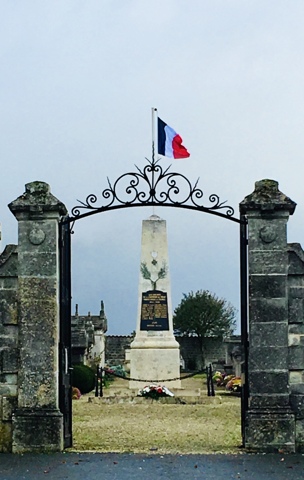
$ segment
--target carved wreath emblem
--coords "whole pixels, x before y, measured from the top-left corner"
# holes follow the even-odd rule
[[[151,284],[152,290],[156,290],[158,280],[163,279],[166,277],[167,273],[167,266],[165,262],[163,262],[163,265],[157,273],[157,278],[153,280],[152,278],[152,274],[149,270],[146,262],[142,262],[140,267],[141,273],[144,279],[149,280],[150,280]],[[154,258],[151,263],[155,266],[157,265],[157,262]]]

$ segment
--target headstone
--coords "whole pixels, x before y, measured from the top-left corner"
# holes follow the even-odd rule
[[[140,388],[153,381],[164,384],[169,388],[181,388],[180,375],[180,356],[179,343],[174,339],[173,330],[171,293],[166,225],[166,221],[153,214],[148,220],[144,220],[142,226],[141,258],[138,297],[138,309],[136,335],[131,345],[129,354],[130,362],[130,375],[131,379],[129,383],[129,388]]]

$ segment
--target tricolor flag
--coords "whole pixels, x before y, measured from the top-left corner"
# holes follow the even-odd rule
[[[162,120],[158,116],[158,154],[172,158],[179,159],[186,158],[190,156],[190,154],[187,150],[182,144],[182,138],[169,126]]]

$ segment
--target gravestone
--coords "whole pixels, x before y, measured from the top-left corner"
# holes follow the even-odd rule
[[[171,291],[168,256],[166,221],[153,214],[149,219],[143,221],[142,228],[141,256],[138,299],[138,309],[136,335],[130,346],[130,377],[134,379],[129,382],[129,388],[140,388],[153,380],[163,383],[170,379],[176,379],[165,384],[169,388],[180,388],[180,354],[179,345],[173,334]]]

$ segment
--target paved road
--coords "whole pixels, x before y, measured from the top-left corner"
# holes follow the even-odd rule
[[[251,455],[247,454],[237,455],[167,455],[117,454],[85,453],[81,454],[73,453],[59,453],[57,454],[32,454],[20,455],[0,454],[0,480],[100,480],[143,480],[153,478],[181,480],[194,480],[198,479],[211,480],[228,480],[232,479],[251,480],[304,480],[304,455],[299,454],[293,455],[272,454],[262,455]]]

